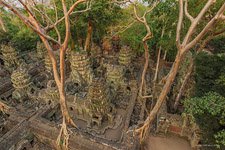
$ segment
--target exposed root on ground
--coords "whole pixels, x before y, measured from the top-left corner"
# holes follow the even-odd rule
[[[56,143],[57,143],[57,149],[60,150],[68,150],[69,140],[69,135],[66,122],[65,120],[66,120],[64,116],[63,118],[62,127],[61,127],[59,135],[58,135]]]
[[[66,117],[66,121],[67,121],[69,125],[71,125],[75,128],[77,128],[77,126],[71,118],[70,116],[68,117]]]
[[[140,128],[136,129],[135,128],[135,133],[139,135],[140,144],[141,144],[148,138],[149,134],[150,130],[149,132],[149,128],[148,117],[145,122]]]

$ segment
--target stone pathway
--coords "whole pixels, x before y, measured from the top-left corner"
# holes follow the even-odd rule
[[[184,139],[174,136],[160,137],[162,136],[151,136],[146,143],[146,150],[192,150],[191,146],[190,146],[189,142]]]

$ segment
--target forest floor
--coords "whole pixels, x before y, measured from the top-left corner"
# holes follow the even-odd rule
[[[166,137],[160,136],[150,136],[146,143],[146,150],[192,150],[192,149],[188,141],[184,139],[174,136],[164,136]]]

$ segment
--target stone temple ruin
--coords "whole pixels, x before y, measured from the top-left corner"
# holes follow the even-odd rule
[[[28,93],[30,92],[31,88],[31,84],[30,77],[27,70],[26,71],[26,67],[21,64],[17,69],[12,72],[11,79],[12,84],[15,89],[12,94],[12,98],[16,100],[21,102],[22,101],[26,99],[27,97],[28,99]]]
[[[138,97],[138,83],[141,77],[141,71],[140,62],[134,59],[133,51],[127,46],[123,46],[118,53],[108,54],[94,53],[90,56],[84,51],[80,51],[70,50],[66,56],[66,83],[65,87],[66,93],[67,105],[71,116],[78,128],[68,127],[71,132],[69,140],[69,149],[84,150],[119,150],[135,150],[139,148],[139,143],[132,130],[139,125],[138,118],[144,118],[145,107],[140,106],[140,97]],[[7,45],[1,46],[0,57],[2,64],[0,64],[0,113],[0,150],[22,150],[26,149],[33,150],[50,150],[56,148],[56,139],[60,131],[60,125],[62,122],[62,117],[59,104],[59,94],[52,73],[51,62],[43,45],[37,42],[37,51],[29,52],[28,57],[22,58],[21,53],[17,53],[15,49]],[[166,103],[164,103],[157,118],[156,129],[158,134],[165,133],[163,134],[172,133],[189,139],[192,147],[196,146],[200,139],[198,126],[194,123],[190,123],[190,116],[183,117],[168,113]]]
[[[67,103],[71,116],[79,129],[69,127],[72,132],[69,139],[69,149],[89,150],[96,149],[101,150],[105,149],[109,150],[120,149],[128,150],[137,149],[138,143],[133,133],[128,132],[132,125],[130,121],[132,117],[137,95],[137,80],[134,78],[127,78],[126,73],[126,69],[131,67],[132,60],[131,49],[124,46],[118,56],[114,54],[113,61],[99,61],[99,56],[88,56],[86,52],[82,51],[76,51],[72,50],[67,54],[66,63],[67,72],[66,77],[66,83]],[[22,52],[18,53],[11,47],[7,45],[2,45],[0,54],[3,64],[1,64],[0,96],[1,108],[0,121],[0,149],[3,150],[13,149],[18,150],[30,149],[39,150],[49,150],[55,148],[55,142],[60,130],[60,125],[62,121],[62,117],[59,105],[59,94],[54,80],[52,74],[51,62],[45,51],[44,46],[38,42],[36,52],[29,52],[28,57],[24,58],[20,57]],[[102,56],[107,59],[108,56]]]

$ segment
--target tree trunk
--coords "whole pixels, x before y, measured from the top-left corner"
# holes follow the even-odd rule
[[[90,52],[90,43],[93,30],[93,28],[91,20],[89,20],[88,23],[87,36],[86,38],[84,50]]]
[[[156,117],[157,114],[161,106],[165,100],[167,95],[170,90],[172,84],[177,74],[180,64],[183,54],[182,52],[181,54],[181,50],[178,50],[178,53],[168,76],[165,84],[159,96],[155,106],[154,107],[150,113],[148,117],[145,122],[145,123],[144,127],[145,125],[148,129],[149,128]],[[147,132],[149,131],[147,130],[146,130]],[[144,133],[147,134],[149,133]]]
[[[68,108],[66,102],[66,95],[63,89],[63,92],[61,87],[59,93],[60,95],[60,104],[61,110],[63,117],[65,117],[66,122],[76,127],[76,126],[70,116],[69,111],[68,113]]]
[[[164,53],[163,60],[166,60],[167,52],[166,50]]]
[[[158,52],[157,62],[156,67],[155,74],[153,82],[154,82],[154,87],[157,80],[159,67],[160,60],[161,52],[161,45]]]
[[[58,86],[60,97],[60,105],[63,117],[65,117],[66,122],[76,127],[76,126],[71,118],[69,113],[68,110],[66,102],[65,84],[65,52],[67,48],[64,44],[62,48],[61,46],[60,53],[60,76],[61,74],[60,81],[60,85]]]
[[[184,91],[187,83],[190,77],[194,67],[194,64],[193,59],[191,59],[190,64],[189,68],[188,66],[188,71],[186,75],[185,76],[184,80],[182,84],[178,94],[175,100],[174,106],[174,110],[177,110],[177,105],[178,107],[179,102]]]

